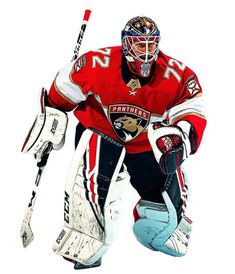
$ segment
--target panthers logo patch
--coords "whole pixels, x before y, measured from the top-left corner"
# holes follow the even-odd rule
[[[124,104],[118,104],[114,105],[109,105],[108,112],[108,116],[114,130],[117,136],[124,142],[128,142],[132,140],[141,134],[148,125],[149,124],[150,116],[150,112],[137,106]]]

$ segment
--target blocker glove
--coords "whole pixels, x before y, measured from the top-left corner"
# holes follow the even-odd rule
[[[22,152],[33,154],[37,160],[37,161],[42,163],[43,166],[49,153],[52,148],[56,150],[62,148],[64,143],[68,120],[67,114],[55,108],[46,105],[46,101],[47,91],[44,89],[42,89],[40,100],[39,112],[29,132],[23,145]]]

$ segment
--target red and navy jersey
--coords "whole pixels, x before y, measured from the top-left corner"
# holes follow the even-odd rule
[[[51,106],[58,108],[64,111],[70,111],[74,109],[74,113],[81,124],[87,128],[92,128],[96,129],[124,144],[128,153],[137,153],[151,150],[147,135],[147,128],[150,123],[160,121],[167,120],[169,124],[173,125],[182,120],[188,121],[192,126],[196,135],[196,149],[199,146],[206,123],[202,98],[202,90],[195,73],[182,63],[160,52],[152,70],[151,75],[147,78],[141,78],[131,73],[129,69],[125,58],[122,53],[122,48],[118,46],[91,51],[83,55],[78,59],[68,64],[59,71],[50,89],[48,99]]]

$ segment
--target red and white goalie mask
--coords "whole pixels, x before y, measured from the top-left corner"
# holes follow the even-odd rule
[[[128,21],[122,33],[122,42],[123,52],[128,62],[130,69],[136,74],[142,77],[148,77],[151,71],[153,63],[156,61],[159,50],[160,32],[156,25],[150,18],[144,17],[136,17]]]

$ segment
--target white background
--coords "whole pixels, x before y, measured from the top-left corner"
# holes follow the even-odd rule
[[[175,258],[147,250],[136,241],[131,231],[132,209],[139,198],[131,187],[124,198],[125,211],[123,217],[122,227],[119,236],[103,259],[103,264],[100,268],[84,270],[84,273],[117,273],[129,271],[133,273],[178,273],[182,274],[195,273],[212,273],[216,271],[226,273],[234,273],[234,183],[233,169],[234,159],[234,100],[232,96],[234,92],[234,59],[235,43],[233,38],[235,21],[232,0],[214,1],[195,0],[161,1],[154,0],[116,1],[77,1],[43,0],[39,1],[21,0],[8,0],[0,3],[0,59],[1,137],[0,204],[1,215],[0,236],[0,273],[74,273],[73,266],[52,252],[51,247],[63,225],[63,190],[73,150],[75,119],[71,113],[65,148],[52,152],[39,189],[32,222],[35,239],[27,249],[23,249],[19,235],[22,219],[31,194],[37,170],[35,161],[31,155],[24,155],[20,150],[27,133],[37,113],[39,91],[43,85],[48,89],[59,68],[70,61],[80,28],[84,9],[88,7],[92,7],[92,13],[81,49],[81,53],[96,48],[120,44],[120,31],[129,19],[138,15],[147,15],[157,22],[161,31],[161,49],[167,54],[182,61],[196,72],[204,90],[208,119],[208,125],[200,148],[197,154],[189,159],[185,165],[192,183],[192,192],[189,213],[194,222],[194,227],[188,253],[184,258]]]

